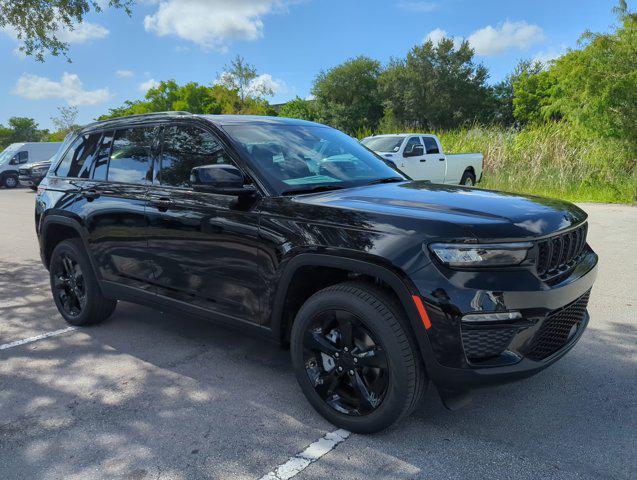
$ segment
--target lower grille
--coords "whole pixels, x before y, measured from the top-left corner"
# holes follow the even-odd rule
[[[466,357],[470,360],[481,360],[499,355],[507,348],[514,336],[519,330],[518,328],[506,327],[507,328],[469,329],[462,328],[462,339]]]
[[[546,358],[553,354],[565,346],[571,338],[574,328],[578,329],[584,317],[590,294],[590,290],[574,302],[564,307],[549,314],[535,335],[525,353],[528,358],[538,361]]]

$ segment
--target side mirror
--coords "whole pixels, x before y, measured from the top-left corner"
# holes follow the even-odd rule
[[[407,151],[408,150],[404,150],[403,157],[411,157],[420,156],[424,155],[424,147],[421,145],[413,145],[411,149]]]
[[[233,165],[227,164],[212,164],[193,168],[190,175],[190,183],[195,190],[212,193],[237,196],[253,194],[256,190],[254,186],[245,184],[245,178],[243,174],[238,168]]]

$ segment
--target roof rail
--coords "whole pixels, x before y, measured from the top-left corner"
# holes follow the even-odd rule
[[[119,117],[110,118],[89,123],[77,131],[88,129],[87,128],[108,123],[109,122],[114,122],[121,121],[125,119],[132,119],[145,117],[164,116],[173,116],[192,115],[192,113],[185,111],[165,111],[161,112],[152,112],[140,114],[127,115]]]

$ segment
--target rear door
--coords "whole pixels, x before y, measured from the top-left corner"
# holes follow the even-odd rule
[[[438,143],[433,136],[426,135],[422,137],[425,148],[424,160],[427,165],[427,173],[429,177],[429,180],[435,183],[444,183],[446,178],[447,164],[446,156],[442,152]]]
[[[152,272],[147,249],[147,240],[149,224],[146,208],[148,190],[152,173],[153,160],[157,150],[159,126],[141,126],[103,132],[99,138],[96,153],[90,164],[85,164],[77,174],[90,179],[81,183],[81,195],[84,201],[83,214],[89,235],[89,243],[100,274],[104,280],[136,288],[152,291]]]
[[[149,198],[150,235],[148,241],[158,293],[235,319],[258,323],[260,282],[257,270],[258,212],[258,200],[195,190],[191,182],[191,173],[194,168],[214,164],[234,164],[215,134],[200,126],[190,123],[180,123],[164,127],[162,150]]]

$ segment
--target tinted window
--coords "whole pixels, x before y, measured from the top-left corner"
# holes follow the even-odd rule
[[[113,132],[104,132],[97,151],[95,155],[92,179],[105,181],[107,172],[108,164],[113,136]]]
[[[440,153],[437,143],[434,138],[430,137],[423,137],[423,140],[425,145],[426,153],[429,154],[435,154]]]
[[[79,178],[89,178],[90,174],[90,170],[95,152],[101,135],[101,133],[95,133],[93,134],[86,134],[79,137],[75,140],[70,148],[66,153],[56,171],[57,176]]]
[[[188,126],[173,126],[165,129],[161,162],[160,181],[162,185],[181,187],[190,187],[191,172],[193,168],[213,164],[231,164],[220,145],[212,134],[196,127]]]
[[[152,157],[152,145],[155,138],[156,131],[156,127],[141,127],[116,131],[113,142],[107,176],[109,181],[129,183],[144,183],[147,181]]]
[[[418,145],[422,145],[418,137],[410,137],[405,146],[404,151],[405,152],[410,152],[414,146]]]

